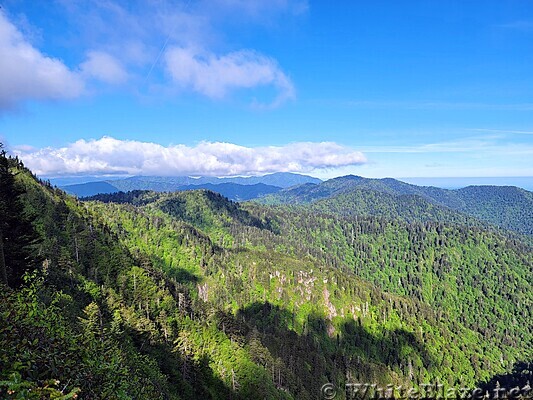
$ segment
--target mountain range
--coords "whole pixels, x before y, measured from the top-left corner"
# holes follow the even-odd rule
[[[60,186],[65,192],[81,197],[85,197],[103,193],[114,193],[119,191],[144,190],[150,190],[162,192],[181,191],[195,188],[212,189],[233,200],[246,200],[274,192],[280,189],[306,183],[321,183],[320,179],[304,175],[289,173],[274,173],[262,176],[220,178],[216,177],[189,177],[137,176],[114,180],[96,181]]]
[[[184,177],[132,177],[120,180],[92,182],[65,186],[64,190],[79,197],[92,197],[97,195],[136,190],[150,190],[160,192],[167,192],[200,189],[212,190],[234,201],[254,200],[265,204],[278,205],[282,204],[303,206],[316,211],[340,213],[346,215],[370,215],[399,218],[407,222],[431,220],[445,220],[449,222],[472,223],[476,220],[481,221],[506,229],[529,235],[533,234],[533,194],[527,190],[512,186],[473,186],[457,189],[445,189],[429,186],[418,186],[390,178],[373,179],[350,175],[331,179],[323,182],[316,178],[303,175],[287,173],[277,173],[258,177],[243,177],[225,178],[203,177],[196,178]]]
[[[340,388],[354,382],[422,388],[426,382],[438,382],[446,388],[498,386],[497,381],[522,382],[533,354],[532,297],[533,250],[525,237],[492,226],[442,203],[474,210],[508,207],[511,200],[524,207],[530,197],[515,188],[490,189],[481,196],[476,187],[457,194],[390,181],[348,176],[316,184],[306,183],[278,191],[256,201],[236,202],[208,189],[165,192],[142,190],[104,194],[83,201],[33,176],[18,159],[1,157],[0,162],[0,219],[2,223],[0,271],[3,286],[0,295],[0,397],[107,399],[230,399],[307,400],[321,398],[323,385],[330,382]]]
[[[311,209],[331,212],[333,211],[346,215],[380,215],[390,217],[399,216],[407,221],[430,219],[455,219],[465,221],[461,215],[475,218],[506,229],[510,229],[523,234],[533,235],[533,193],[524,189],[511,186],[472,186],[452,190],[426,186],[417,186],[390,178],[372,179],[349,175],[332,179],[319,184],[305,184],[285,189],[257,200],[265,204],[278,204],[305,205]]]

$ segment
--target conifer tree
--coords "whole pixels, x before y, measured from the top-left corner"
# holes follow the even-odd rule
[[[8,156],[0,142],[0,282],[6,285],[15,287],[20,285],[25,272],[35,267],[38,261],[33,248],[39,238],[24,210],[20,197],[25,191],[18,186],[12,171],[12,166],[18,166],[19,161]]]

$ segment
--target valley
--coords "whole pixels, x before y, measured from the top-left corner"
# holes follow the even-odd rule
[[[26,283],[18,290],[3,292],[2,313],[8,322],[1,331],[4,365],[3,375],[35,386],[44,379],[59,379],[82,396],[101,397],[108,393],[123,393],[126,398],[140,392],[151,398],[275,398],[314,399],[327,381],[341,386],[352,381],[415,386],[437,380],[449,387],[478,385],[532,357],[531,296],[532,253],[530,245],[513,234],[477,223],[468,224],[469,218],[420,198],[417,208],[403,206],[403,198],[368,190],[371,197],[351,200],[358,207],[382,201],[400,206],[386,208],[389,212],[353,210],[344,214],[322,200],[306,205],[266,205],[255,202],[237,204],[207,189],[164,193],[145,191],[100,195],[97,200],[80,201],[37,180],[23,166],[9,159],[23,192],[20,196],[27,215],[31,215],[39,240],[26,249],[37,253],[45,267],[23,278]]]

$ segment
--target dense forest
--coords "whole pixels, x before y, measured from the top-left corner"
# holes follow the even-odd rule
[[[410,388],[437,381],[448,387],[493,387],[497,381],[515,382],[533,357],[533,328],[531,322],[533,255],[530,245],[516,236],[472,222],[469,217],[424,199],[383,197],[390,206],[374,208],[372,213],[336,212],[325,204],[307,207],[238,204],[206,189],[167,194],[143,191],[106,195],[83,202],[36,178],[18,160],[3,153],[0,159],[0,269],[3,287],[0,293],[0,394],[5,398],[170,399],[320,399],[322,385],[330,382],[340,387],[349,382],[404,385]],[[371,207],[370,195],[346,200]],[[424,216],[413,204],[423,203]],[[408,218],[406,209],[416,212]]]
[[[465,222],[474,219],[527,235],[533,235],[533,193],[516,187],[506,186],[471,186],[456,190],[448,190],[435,187],[417,186],[390,178],[372,179],[349,175],[332,179],[319,184],[304,184],[286,189],[256,200],[265,204],[282,204],[303,205],[313,210],[339,213],[343,215],[372,215],[398,218],[408,221],[421,221],[430,220],[442,222]]]

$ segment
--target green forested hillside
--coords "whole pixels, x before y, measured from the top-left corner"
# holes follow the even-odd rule
[[[533,266],[533,254],[529,246],[498,232],[459,225],[448,225],[434,222],[416,223],[406,223],[392,219],[369,217],[343,217],[277,208],[271,209],[249,205],[252,209],[276,227],[282,238],[285,251],[297,254],[309,253],[326,264],[353,270],[358,276],[370,281],[387,291],[417,299],[447,313],[472,329],[486,337],[496,337],[500,340],[509,341],[517,345],[524,340],[531,340],[532,331],[530,310]],[[527,332],[527,337],[520,334],[512,339],[510,333],[514,330]],[[267,243],[268,239],[258,237],[257,243]],[[263,231],[261,236],[272,236]],[[511,309],[521,310],[518,314]],[[274,242],[280,239],[272,238]]]
[[[520,348],[509,361],[521,356],[520,342],[530,343],[531,331],[528,322],[530,316],[527,306],[524,314],[516,312],[516,304],[530,304],[528,275],[531,271],[531,254],[528,249],[495,234],[481,231],[444,227],[440,225],[409,225],[380,219],[346,220],[300,213],[286,214],[280,210],[256,209],[250,214],[225,201],[222,197],[208,192],[190,192],[177,195],[164,196],[144,207],[145,212],[165,218],[186,220],[210,235],[225,252],[224,259],[238,265],[237,273],[228,284],[228,270],[222,275],[224,291],[213,298],[231,300],[234,313],[242,305],[259,299],[266,289],[256,287],[259,280],[257,275],[248,276],[250,265],[261,263],[277,254],[285,265],[307,259],[314,265],[325,266],[341,273],[338,278],[342,281],[356,279],[352,271],[385,286],[373,276],[373,265],[383,268],[380,276],[403,276],[405,287],[404,296],[422,307],[427,304],[435,305],[434,314],[441,319],[452,318],[453,331],[470,332],[473,341],[503,341],[509,348]],[[439,287],[439,279],[443,276],[459,278],[462,273],[457,270],[462,262],[465,268],[480,268],[481,263],[494,261],[475,254],[473,262],[462,260],[447,260],[445,255],[461,245],[464,236],[502,246],[508,256],[514,257],[510,263],[513,282],[501,290],[488,278],[467,275],[458,285],[446,287],[447,282],[442,282],[442,288],[430,294],[433,285]],[[330,305],[327,301],[318,312],[331,320],[333,333],[337,315],[350,314],[347,310],[331,311],[346,305],[340,297],[347,291],[337,288]],[[281,290],[277,296],[265,298],[271,303],[287,306],[303,294],[290,288],[297,283],[286,278],[288,288]],[[101,214],[108,212],[119,221],[127,220],[126,215],[119,215],[124,206],[95,204]],[[476,355],[484,358],[485,366],[501,363],[513,353],[507,351],[498,356],[481,353]],[[385,269],[383,263],[388,258],[405,270],[395,275]],[[144,236],[162,244],[169,234],[151,231]],[[302,304],[296,303],[287,309],[297,323]],[[208,253],[201,252],[201,263],[216,264],[217,253],[207,262]],[[261,267],[259,271],[267,270],[269,275],[281,273],[275,264],[267,268]],[[496,303],[508,316],[495,314],[492,308]],[[469,241],[462,250],[468,252],[477,245]],[[355,238],[348,246],[345,235],[351,231]],[[472,285],[473,294],[462,296],[467,285]],[[226,293],[234,285],[241,289],[236,294]],[[423,270],[421,259],[428,257],[423,263],[431,263],[428,270]],[[376,255],[370,250],[373,246],[382,247]],[[513,295],[513,289],[517,286],[525,290]],[[519,318],[518,324],[508,324],[512,318]],[[129,231],[123,238],[129,241],[133,238]],[[486,291],[487,300],[481,300],[482,290]],[[194,221],[187,214],[201,216]],[[485,320],[479,318],[480,313],[488,314]],[[211,286],[220,287],[220,282],[214,281]],[[307,300],[321,299],[319,294]],[[391,285],[386,289],[400,292]],[[433,253],[424,251],[428,248],[434,248]],[[353,263],[348,262],[351,250]],[[135,246],[133,242],[128,242],[127,247]],[[164,265],[173,261],[170,256]],[[483,282],[475,282],[475,277],[480,278]],[[403,237],[404,245],[397,243]]]
[[[532,235],[533,233],[533,193],[517,187],[493,186],[471,186],[457,190],[458,196],[464,203],[457,209],[463,212],[505,228],[511,229],[522,233]]]
[[[0,392],[5,397],[30,396],[51,391],[87,399],[318,399],[323,383],[365,382],[416,385],[437,379],[446,385],[472,385],[511,370],[516,362],[532,359],[531,304],[532,249],[517,241],[479,228],[433,223],[408,223],[391,219],[320,214],[251,204],[244,207],[208,191],[161,194],[141,192],[117,195],[118,202],[81,202],[35,180],[16,160],[10,160],[27,218],[31,220],[40,239],[25,250],[36,253],[35,273],[25,275],[23,283],[2,291],[0,306]],[[14,268],[12,276],[24,272]]]
[[[445,206],[432,202],[421,196],[408,194],[402,195],[394,195],[373,190],[356,189],[328,198],[318,200],[306,206],[305,209],[321,213],[335,213],[344,216],[375,216],[390,219],[395,219],[407,222],[443,221],[468,225],[479,225],[479,221],[464,214],[453,210]]]
[[[430,220],[444,222],[465,222],[466,215],[506,229],[529,235],[533,234],[533,193],[516,187],[506,186],[472,186],[456,190],[449,190],[432,187],[411,185],[391,178],[379,179],[370,179],[350,175],[329,180],[317,185],[308,184],[286,189],[256,200],[264,204],[279,204],[306,205],[313,210],[337,212],[346,215],[373,215],[398,218],[408,221],[423,221]]]

